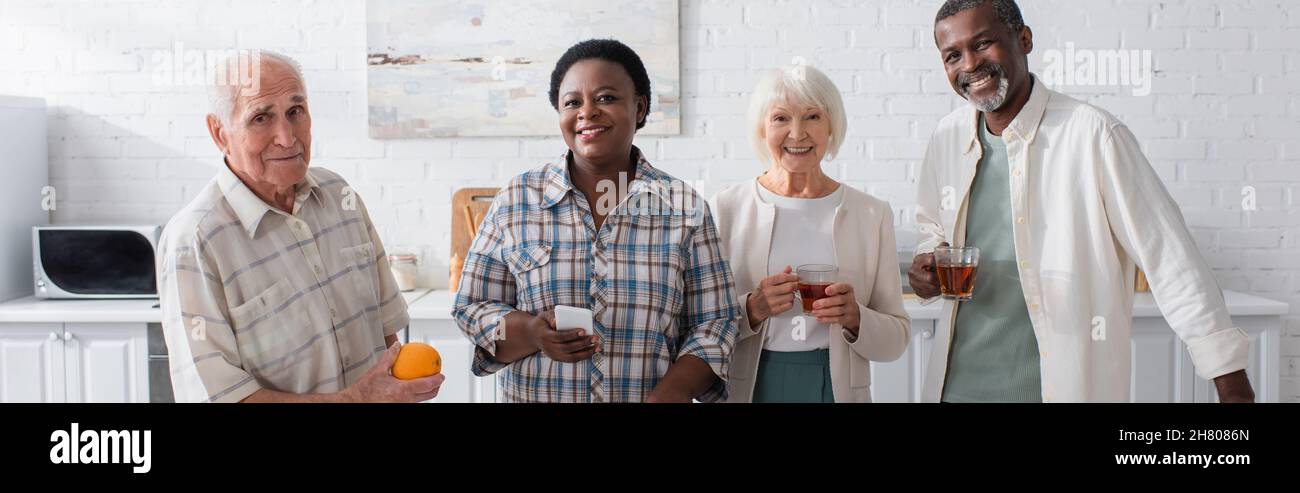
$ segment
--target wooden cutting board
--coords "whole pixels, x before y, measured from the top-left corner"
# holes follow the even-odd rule
[[[450,266],[449,288],[453,290],[457,288],[461,268],[468,250],[472,243],[480,225],[500,188],[464,188],[455,192],[452,199],[451,222],[452,229]]]

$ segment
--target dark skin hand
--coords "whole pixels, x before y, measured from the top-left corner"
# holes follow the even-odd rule
[[[1255,403],[1255,395],[1245,370],[1240,370],[1235,372],[1216,377],[1214,380],[1220,403]]]
[[[503,363],[510,363],[539,352],[554,360],[571,363],[588,359],[595,353],[600,351],[598,337],[594,335],[586,335],[582,329],[571,329],[557,330],[553,310],[547,310],[535,316],[519,311],[511,312],[505,317],[506,335],[497,341],[496,360]]]
[[[916,255],[908,272],[909,283],[916,295],[924,299],[932,298],[940,294],[939,282],[936,270],[935,255],[931,252]],[[943,247],[949,246],[948,242],[942,242],[938,246]]]
[[[710,388],[718,379],[708,364],[700,358],[693,355],[683,355],[670,365],[666,373],[646,399],[646,403],[689,403],[693,398],[702,394]]]
[[[598,336],[585,334],[585,330],[578,328],[568,328],[561,330],[556,326],[553,310],[547,310],[529,320],[529,324],[526,330],[530,345],[536,347],[549,358],[557,361],[571,363],[588,359],[598,351]]]

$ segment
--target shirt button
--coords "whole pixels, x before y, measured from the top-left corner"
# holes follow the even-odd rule
[[[323,269],[318,265],[314,265],[313,268],[314,272],[319,276],[319,275],[323,275]]]
[[[1023,216],[1016,218],[1016,223],[1019,224],[1025,224],[1026,221],[1024,217]]]
[[[1034,310],[1037,310],[1039,306],[1037,303],[1034,303],[1030,305],[1030,308]]]
[[[1021,172],[1019,168],[1012,170],[1013,177],[1014,176],[1019,177],[1021,174]]]
[[[1040,352],[1040,356],[1043,358],[1046,358],[1048,354],[1046,350]]]
[[[330,308],[330,314],[332,318],[337,318],[337,314],[335,309],[334,308]]]
[[[1020,267],[1023,268],[1028,268],[1029,264],[1028,261],[1021,261],[1020,263]]]

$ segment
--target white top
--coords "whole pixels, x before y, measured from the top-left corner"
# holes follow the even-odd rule
[[[847,185],[841,187],[843,195],[834,215],[834,226],[830,239],[839,271],[836,279],[851,285],[861,318],[857,336],[837,324],[831,324],[829,354],[831,385],[836,402],[871,402],[871,361],[895,361],[905,352],[908,341],[908,316],[903,306],[902,287],[894,230],[892,210],[886,202]],[[732,268],[737,293],[743,303],[750,297],[755,286],[768,275],[768,260],[775,236],[776,206],[760,197],[757,179],[732,186],[718,193],[712,202],[720,236]],[[742,310],[736,344],[733,350],[728,378],[732,392],[727,402],[747,402],[751,400],[766,334],[770,327],[770,318],[754,325]]]
[[[832,229],[836,208],[842,200],[843,186],[828,196],[814,199],[784,197],[759,186],[760,197],[763,201],[773,204],[776,208],[768,270],[768,275],[779,273],[788,265],[795,269],[804,264],[835,264],[835,254],[832,241]],[[772,316],[764,340],[764,349],[779,352],[798,352],[830,348],[830,327],[826,324],[817,322],[815,317],[803,314],[802,305],[796,296],[794,307],[782,313]]]
[[[1185,343],[1198,375],[1208,380],[1247,367],[1249,343],[1247,335],[1230,320],[1223,295],[1184,222],[1183,215],[1142,152],[1139,142],[1124,124],[1105,111],[1052,91],[1036,79],[1028,102],[1002,134],[1009,157],[1013,239],[1024,297],[1040,350],[1043,401],[1127,402],[1130,398],[1131,358],[1130,336],[1135,268],[1141,266],[1169,325]],[[942,240],[960,246],[965,240],[968,193],[982,153],[977,136],[978,115],[969,105],[944,118],[934,132],[920,169],[917,216],[920,240],[917,252],[931,252]],[[939,325],[924,386],[923,401],[937,401],[946,372],[952,321],[959,306],[948,300]]]

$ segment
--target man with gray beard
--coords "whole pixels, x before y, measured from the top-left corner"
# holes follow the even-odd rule
[[[980,258],[971,301],[945,301],[924,385],[923,400],[951,402],[1109,402],[1129,400],[1131,327],[1135,269],[1143,269],[1167,322],[1187,346],[1198,375],[1215,382],[1221,402],[1250,402],[1255,398],[1245,371],[1249,343],[1245,332],[1231,324],[1220,289],[1185,226],[1181,212],[1142,153],[1133,132],[1107,112],[1048,89],[1028,71],[1028,55],[1033,49],[1033,35],[1014,0],[947,0],[936,15],[935,41],[952,88],[971,104],[946,116],[935,129],[920,171],[917,221],[921,236],[908,278],[918,296],[929,299],[940,293],[934,250],[947,245],[979,247]]]

